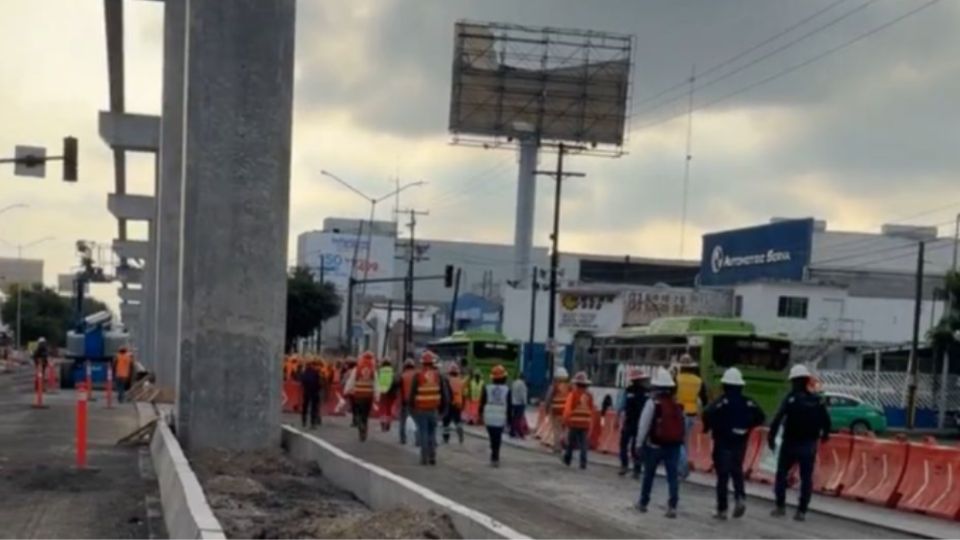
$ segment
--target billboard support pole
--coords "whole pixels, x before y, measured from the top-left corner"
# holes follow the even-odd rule
[[[354,343],[353,336],[353,306],[354,288],[356,281],[352,276],[348,278],[347,303],[347,317],[346,340],[348,357],[354,355],[353,344]]]
[[[535,208],[536,186],[535,178],[538,150],[538,142],[536,137],[526,136],[521,139],[519,149],[519,164],[515,224],[514,251],[514,279],[520,288],[528,277],[533,241],[533,232]]]

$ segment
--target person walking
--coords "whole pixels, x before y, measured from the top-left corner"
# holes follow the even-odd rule
[[[800,477],[800,491],[799,502],[794,519],[798,521],[804,521],[812,494],[813,473],[816,457],[818,439],[824,442],[828,440],[831,427],[830,417],[821,397],[810,392],[808,386],[812,375],[805,365],[797,364],[790,368],[789,377],[792,389],[782,402],[770,426],[768,438],[768,446],[772,451],[776,451],[776,441],[778,432],[782,429],[782,440],[778,455],[774,489],[776,502],[776,507],[770,514],[777,517],[784,516],[786,512],[786,494],[788,474],[794,465],[798,465]]]
[[[349,374],[345,386],[346,393],[351,397],[352,407],[355,413],[355,423],[359,433],[360,440],[365,441],[367,437],[369,418],[373,405],[379,398],[379,389],[376,379],[376,365],[373,353],[365,351],[358,360],[355,367]]]
[[[399,418],[399,441],[401,445],[405,445],[407,437],[407,419],[412,417],[411,410],[412,405],[411,400],[411,392],[413,380],[417,372],[415,363],[413,359],[409,358],[404,361],[401,375],[396,378],[390,390],[397,396],[400,401]]]
[[[479,405],[484,389],[483,374],[475,366],[473,372],[468,384],[467,391],[467,402],[465,406],[466,414],[466,420],[468,424],[477,424],[480,422],[479,413]]]
[[[638,430],[637,440],[641,441],[644,460],[640,498],[635,507],[639,512],[646,513],[650,500],[650,495],[657,468],[662,461],[665,469],[669,492],[667,518],[676,518],[676,511],[679,499],[678,462],[681,446],[685,439],[685,428],[683,407],[676,401],[675,394],[676,384],[667,370],[659,367],[652,381],[654,395],[646,401],[641,413]]]
[[[33,354],[33,358],[35,365],[35,369],[41,370],[41,374],[45,374],[49,360],[49,347],[45,338],[46,337],[39,337]]]
[[[301,385],[302,392],[301,415],[301,424],[303,428],[308,428],[308,416],[309,418],[309,428],[314,429],[319,422],[319,408],[322,379],[319,367],[313,363],[310,363],[301,370],[299,378]]]
[[[449,443],[451,431],[455,430],[460,444],[462,445],[464,441],[464,434],[462,422],[462,413],[464,405],[465,383],[460,374],[459,366],[455,363],[451,363],[448,370],[447,383],[450,393],[450,401],[443,418],[443,440],[445,444]]]
[[[525,417],[528,398],[528,389],[526,383],[522,374],[519,374],[511,385],[510,392],[510,406],[511,412],[509,426],[509,436],[513,438],[524,438],[526,434],[526,424]]]
[[[594,416],[597,412],[592,396],[587,390],[590,382],[585,372],[581,371],[576,374],[572,381],[575,387],[567,396],[562,415],[564,425],[568,431],[568,438],[565,451],[563,455],[563,464],[570,466],[574,450],[579,449],[579,463],[580,469],[586,469],[589,443],[589,432],[593,422]]]
[[[436,465],[436,431],[439,413],[446,410],[445,393],[444,389],[446,385],[436,366],[437,357],[434,353],[428,350],[421,357],[421,366],[412,382],[411,391],[411,398],[413,413],[417,426],[417,437],[420,450],[420,465]]]
[[[545,399],[548,408],[547,413],[547,417],[550,424],[553,440],[548,441],[554,453],[560,453],[566,439],[563,418],[563,413],[566,402],[571,390],[568,371],[563,367],[557,367],[554,372],[554,379],[548,390]]]
[[[745,382],[739,369],[732,367],[726,370],[721,379],[723,395],[705,408],[703,415],[703,432],[711,434],[713,441],[713,450],[712,455],[716,477],[716,489],[717,507],[713,518],[726,521],[728,506],[728,483],[732,479],[734,490],[734,518],[741,518],[746,511],[745,500],[743,462],[751,430],[763,424],[766,418],[759,405],[752,399],[743,395]]]
[[[389,359],[384,358],[378,371],[377,376],[377,383],[380,397],[378,405],[380,416],[381,430],[385,432],[389,431],[392,419],[393,405],[396,394],[391,391],[395,377],[394,369]]]
[[[647,399],[647,384],[649,380],[649,375],[639,368],[633,368],[629,375],[629,385],[624,391],[618,417],[620,428],[619,455],[621,466],[619,476],[625,476],[629,470],[631,459],[633,463],[633,479],[639,478],[642,468],[642,464],[637,441],[637,435],[640,416]]]
[[[117,395],[119,404],[124,402],[126,391],[129,387],[132,371],[132,367],[133,361],[132,356],[127,347],[123,346],[119,348],[114,360],[113,370],[117,383]]]
[[[499,467],[503,432],[505,428],[509,423],[511,418],[511,390],[507,383],[507,371],[502,365],[496,365],[491,371],[491,383],[486,386],[482,395],[479,407],[480,415],[487,429],[490,447],[490,462],[492,467]]]
[[[701,410],[709,401],[705,385],[699,374],[699,367],[689,354],[683,354],[679,360],[679,372],[676,379],[677,387],[677,398],[684,410],[685,420],[685,432],[690,433],[694,424]],[[689,463],[687,447],[685,442],[680,446],[679,465],[679,472],[680,478],[685,479],[689,476]]]

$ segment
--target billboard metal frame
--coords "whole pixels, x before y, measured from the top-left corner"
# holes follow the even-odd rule
[[[621,156],[629,131],[633,36],[606,32],[469,21],[458,21],[455,26],[449,127],[455,144],[482,146],[488,148],[515,147],[523,137],[535,138],[541,148],[555,147],[560,143],[573,143],[582,147],[582,154]]]

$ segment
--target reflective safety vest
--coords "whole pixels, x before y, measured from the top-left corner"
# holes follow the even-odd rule
[[[423,412],[429,412],[439,410],[441,402],[440,374],[434,369],[427,368],[420,371],[417,375],[417,391],[414,397],[414,409]]]
[[[484,406],[483,417],[484,425],[492,427],[502,427],[506,425],[507,415],[507,407],[508,387],[504,384],[490,384],[485,387],[486,397],[486,402]]]
[[[703,383],[701,378],[695,374],[687,373],[680,373],[677,377],[677,400],[682,406],[686,415],[696,415],[699,409],[698,402],[700,390]]]
[[[464,400],[464,391],[465,387],[463,379],[459,376],[449,376],[448,378],[451,394],[451,405],[458,409],[462,409]]]
[[[393,382],[394,376],[394,371],[392,366],[382,366],[378,373],[378,384],[380,393],[384,394],[388,392]]]
[[[589,392],[577,389],[572,392],[568,397],[564,413],[564,418],[568,427],[576,429],[589,429],[592,423],[594,410],[592,396]]]
[[[470,379],[469,388],[469,396],[470,400],[474,401],[478,401],[481,397],[482,393],[484,390],[484,384],[482,380]]]
[[[551,414],[555,416],[561,416],[563,413],[566,401],[570,391],[570,385],[566,382],[554,382],[554,390],[551,405],[550,403],[551,410]]]
[[[118,353],[116,359],[116,376],[121,379],[126,379],[130,377],[132,362],[132,355],[128,352],[121,353]]]
[[[354,382],[352,397],[356,400],[371,400],[374,395],[375,374],[373,365],[369,362],[359,362],[355,369]]]
[[[407,401],[411,398],[410,394],[413,380],[417,373],[415,369],[411,368],[403,371],[401,375],[401,397],[403,401]]]

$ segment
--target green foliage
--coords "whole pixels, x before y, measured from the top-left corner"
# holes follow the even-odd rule
[[[22,345],[44,336],[53,346],[61,347],[65,345],[66,332],[74,325],[73,300],[39,284],[23,287],[21,295],[21,319]],[[11,331],[16,332],[17,304],[17,285],[11,285],[7,291],[7,299],[0,308],[0,316]],[[84,316],[108,309],[106,305],[92,298],[86,298],[83,307]]]
[[[290,272],[288,279],[286,332],[286,342],[289,349],[293,345],[296,339],[309,336],[318,328],[321,322],[337,315],[340,311],[341,302],[332,283],[318,283],[309,269],[304,267],[295,267]]]

